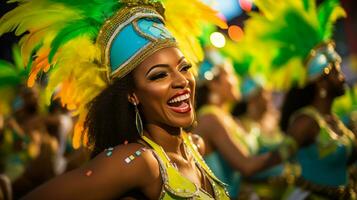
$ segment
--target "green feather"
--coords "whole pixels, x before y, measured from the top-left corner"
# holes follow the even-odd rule
[[[17,67],[10,63],[4,60],[0,60],[0,86],[1,88],[11,86],[15,86],[21,84],[21,82],[25,80],[25,76],[24,76],[21,74],[23,70],[19,69],[17,69]]]
[[[54,56],[60,47],[65,44],[69,41],[80,36],[86,36],[94,40],[95,40],[100,28],[100,24],[99,24],[94,21],[90,19],[86,19],[88,20],[81,20],[75,21],[70,23],[58,33],[54,39],[51,44],[51,50],[49,56],[49,62],[51,63],[52,60]]]
[[[326,0],[319,6],[318,11],[319,31],[321,37],[325,40],[331,37],[332,35],[333,29],[333,25],[336,20],[341,17],[345,17],[346,15],[345,11],[339,6],[339,1],[337,0]]]
[[[273,23],[278,23],[279,28],[275,29],[271,29],[270,32],[263,33],[262,41],[271,40],[276,41],[279,46],[278,53],[275,59],[273,59],[273,67],[281,67],[289,61],[292,57],[297,56],[306,57],[311,49],[319,42],[319,38],[316,29],[307,20],[293,10],[288,10],[285,14],[283,18],[281,18],[279,22],[270,22]]]

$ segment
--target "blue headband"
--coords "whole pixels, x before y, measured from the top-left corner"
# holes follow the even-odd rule
[[[335,50],[334,48],[334,44],[331,42],[327,42],[329,43],[324,43],[318,46],[312,50],[309,57],[307,61],[307,72],[308,80],[310,81],[314,80],[318,77],[325,73],[326,69],[329,71],[331,66],[331,63],[340,62],[341,62],[341,58]]]
[[[108,73],[108,78],[110,81],[116,78],[120,78],[126,75],[144,60],[157,51],[164,48],[177,46],[175,39],[169,32],[164,25],[164,21],[161,15],[152,8],[145,6],[147,7],[134,7],[122,9],[101,28],[101,33],[98,37],[98,42],[102,49],[102,62],[107,67]]]
[[[253,79],[249,77],[245,77],[241,85],[241,93],[244,99],[248,98],[257,91],[258,91],[259,88],[261,88],[261,84],[256,81]]]
[[[206,50],[205,54],[205,58],[201,65],[200,65],[198,73],[198,81],[201,82],[213,80],[216,75],[217,77],[218,71],[219,71],[217,66],[222,65],[225,63],[225,58],[216,50],[208,49],[210,50]]]

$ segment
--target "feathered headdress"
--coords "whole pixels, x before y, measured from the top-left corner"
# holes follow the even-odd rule
[[[60,92],[56,94],[55,98],[60,98],[63,105],[79,114],[79,119],[75,127],[73,142],[74,147],[79,147],[83,141],[86,145],[86,135],[83,126],[87,113],[87,104],[105,88],[113,79],[122,77],[134,68],[138,63],[157,49],[169,46],[178,45],[189,60],[195,63],[202,59],[203,53],[196,38],[200,33],[199,24],[203,22],[215,23],[223,28],[227,25],[217,17],[216,12],[197,0],[183,0],[179,1],[169,0],[157,1],[141,0],[21,0],[10,0],[9,3],[19,3],[17,7],[3,16],[0,20],[0,35],[6,32],[15,31],[16,35],[22,35],[20,43],[22,55],[25,64],[31,70],[27,85],[32,86],[39,74],[50,70],[47,91],[49,101],[54,90],[60,86]]]
[[[260,48],[260,51],[264,51],[271,59],[267,59],[268,64],[264,65],[270,69],[264,70],[271,83],[278,89],[287,89],[293,84],[301,86],[305,84],[307,80],[312,80],[324,73],[325,68],[329,68],[330,63],[335,62],[339,62],[340,58],[334,50],[334,44],[330,40],[333,30],[333,24],[337,19],[346,15],[344,10],[340,6],[338,0],[326,0],[317,8],[314,0],[286,0],[277,2],[273,0],[255,0],[255,4],[259,9],[261,13],[251,12],[251,18],[246,22],[245,29],[245,37],[249,38],[248,40],[255,41],[254,44]]]
[[[252,43],[254,41],[247,41],[244,37],[243,41],[235,42],[228,40],[225,46],[221,50],[224,55],[232,59],[234,68],[238,78],[240,79],[240,91],[243,97],[243,98],[247,98],[251,95],[255,93],[258,89],[262,87],[267,88],[271,88],[267,83],[265,75],[266,74],[265,70],[269,69],[263,65],[267,63],[267,59],[269,59],[264,52],[257,48],[257,46]]]

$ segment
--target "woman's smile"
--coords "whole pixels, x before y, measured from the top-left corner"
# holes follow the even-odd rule
[[[183,90],[178,92],[172,97],[171,97],[167,103],[167,104],[171,110],[177,113],[187,113],[191,111],[192,104],[191,103],[190,96],[191,98],[191,92],[188,90]]]
[[[140,111],[147,123],[166,125],[173,127],[188,127],[193,123],[194,117],[193,107],[195,82],[194,77],[190,70],[191,66],[178,48],[166,48],[161,50],[160,50],[141,63],[134,71],[134,78],[136,85],[134,92],[138,99],[140,107]]]

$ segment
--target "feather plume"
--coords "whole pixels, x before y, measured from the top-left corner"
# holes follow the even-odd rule
[[[251,12],[251,18],[246,21],[245,28],[245,38],[262,49],[270,49],[267,53],[266,66],[271,69],[265,70],[266,76],[275,85],[279,85],[277,89],[286,89],[291,87],[291,85],[297,85],[301,86],[305,83],[306,77],[304,73],[304,61],[312,49],[317,45],[328,40],[331,36],[333,28],[333,23],[339,18],[345,16],[343,9],[339,5],[338,0],[326,0],[317,8],[314,0],[288,0],[277,3],[273,0],[254,0],[261,13]]]
[[[215,24],[223,28],[227,28],[227,24],[218,17],[218,13],[206,5],[199,1],[195,0],[183,0],[179,1],[171,0],[164,0],[165,7],[166,11],[165,13],[166,25],[169,30],[177,40],[180,47],[187,58],[193,63],[197,63],[203,60],[203,52],[199,42],[198,38],[202,33],[202,27],[205,23],[208,24]]]

